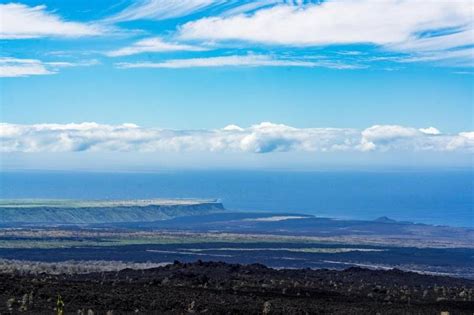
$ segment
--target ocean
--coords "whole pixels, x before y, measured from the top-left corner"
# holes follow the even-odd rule
[[[229,210],[256,211],[264,211],[311,214],[317,216],[350,219],[375,219],[382,216],[386,216],[392,219],[439,225],[474,227],[474,173],[468,170],[434,171],[329,171],[307,172],[281,171],[172,171],[148,173],[47,172],[41,171],[5,171],[0,173],[0,198],[8,199],[21,198],[101,199],[179,198],[218,198]]]

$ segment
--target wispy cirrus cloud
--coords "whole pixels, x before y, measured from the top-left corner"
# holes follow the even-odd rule
[[[187,39],[237,40],[273,44],[296,45],[315,45],[365,43],[384,45],[399,43],[418,39],[417,33],[446,28],[458,28],[460,33],[472,29],[472,16],[470,12],[472,3],[468,1],[406,1],[390,0],[382,1],[364,0],[358,1],[342,0],[338,1],[330,0],[317,5],[309,5],[302,7],[298,7],[283,5],[257,11],[255,14],[226,17],[209,17],[186,23],[180,30],[180,37]],[[463,41],[470,40],[465,33]]]
[[[184,44],[173,42],[165,42],[162,38],[158,37],[153,37],[151,38],[146,38],[138,41],[129,46],[118,49],[112,51],[106,52],[106,55],[110,57],[115,57],[126,56],[144,53],[169,52],[180,51],[204,51],[208,49],[206,48],[192,45]]]
[[[41,61],[34,59],[23,59],[2,57],[0,60],[0,77],[23,77],[35,75],[45,75],[54,74],[55,72],[47,68]]]
[[[390,51],[401,53],[412,54],[420,61],[434,60],[433,55],[448,52],[454,57],[449,60],[455,62],[468,60],[462,49],[474,44],[474,22],[472,18],[472,2],[468,0],[448,1],[392,0],[381,1],[367,0],[354,1],[350,0],[330,0],[317,4],[308,4],[300,6],[279,5],[259,10],[250,14],[241,14],[229,16],[217,16],[207,17],[186,23],[179,28],[178,37],[183,40],[236,41],[271,45],[296,46],[300,47],[334,45],[369,44],[380,46]]]
[[[364,66],[347,64],[340,62],[325,60],[315,61],[302,58],[282,58],[266,55],[259,55],[249,54],[247,55],[238,55],[210,57],[179,59],[171,59],[160,62],[141,62],[117,63],[116,66],[123,69],[138,68],[168,68],[175,69],[179,68],[228,67],[320,67],[336,69],[358,69]]]
[[[185,16],[204,9],[216,4],[216,2],[221,3],[225,1],[203,0],[184,0],[180,1],[168,0],[139,0],[115,15],[109,18],[108,21],[112,22],[129,21],[143,19],[151,19],[158,20],[178,17]]]
[[[393,53],[391,63],[411,63],[428,62],[446,66],[469,67],[474,66],[472,47],[474,43],[474,22],[472,18],[472,3],[468,0],[443,1],[395,0],[373,1],[329,0],[325,1],[309,0],[271,0],[249,1],[199,0],[168,1],[162,0],[138,0],[120,12],[108,18],[94,22],[81,22],[67,21],[54,11],[49,10],[44,6],[30,6],[18,3],[0,4],[1,21],[0,26],[0,38],[11,39],[46,37],[77,37],[103,35],[117,32],[115,23],[144,19],[159,20],[187,16],[194,20],[177,26],[176,30],[158,30],[158,35],[136,41],[117,49],[103,52],[108,57],[120,57],[140,54],[185,51],[202,51],[219,48],[226,52],[216,57],[205,57],[182,60],[174,59],[151,63],[121,64],[123,68],[141,67],[156,68],[178,68],[208,66],[236,66],[240,64],[250,66],[325,66],[329,68],[347,69],[362,68],[361,64],[370,65],[381,61],[375,57]],[[327,51],[327,61],[294,60],[272,57],[228,56],[232,47],[263,50],[260,55],[265,55],[266,45],[295,50],[311,47],[352,45],[369,44],[383,49],[364,55],[340,55],[336,58]]]
[[[301,6],[306,3],[318,3],[318,0],[247,0],[241,1],[229,0],[182,0],[178,1],[174,0],[138,0],[120,12],[107,19],[110,22],[118,22],[147,19],[148,20],[162,20],[188,16],[192,14],[199,13],[209,14],[206,10],[211,11],[211,14],[222,16],[229,16],[256,11],[256,10],[280,4],[295,6]]]
[[[404,63],[427,62],[438,62],[439,64],[446,65],[464,67],[474,67],[474,47],[462,49],[443,51],[433,51],[417,53],[411,56],[399,58],[399,62]]]
[[[6,57],[0,57],[0,77],[24,77],[42,75],[49,75],[57,73],[60,68],[78,67],[85,66],[90,66],[99,64],[99,61],[95,59],[71,62],[57,61],[46,62],[36,59],[25,59]]]
[[[48,37],[77,37],[102,35],[105,31],[104,27],[98,24],[66,21],[56,14],[47,10],[46,6],[42,5],[38,6],[30,6],[19,3],[9,3],[7,4],[0,4],[0,15],[1,19],[0,26],[0,39],[18,39]]]
[[[228,152],[251,153],[292,152],[364,152],[416,152],[420,151],[433,152],[474,152],[474,132],[462,132],[458,134],[443,134],[433,127],[423,129],[394,125],[376,125],[363,130],[344,128],[296,128],[281,124],[265,122],[247,128],[231,125],[221,129],[203,130],[175,130],[152,128],[143,128],[134,124],[106,125],[96,123],[19,125],[6,123],[0,124],[0,137],[1,143],[0,152],[64,152],[87,151],[160,152]]]

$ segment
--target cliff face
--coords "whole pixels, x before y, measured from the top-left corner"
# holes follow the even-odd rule
[[[105,203],[99,206],[91,205],[84,206],[79,203],[69,205],[36,205],[32,206],[27,204],[20,206],[12,206],[4,205],[0,207],[0,224],[80,224],[103,223],[140,222],[163,220],[181,216],[200,215],[223,211],[224,209],[223,205],[218,202],[176,202],[176,204],[169,202],[155,202],[151,201],[146,203],[138,202],[135,204],[127,202],[122,205],[116,202],[109,205]]]

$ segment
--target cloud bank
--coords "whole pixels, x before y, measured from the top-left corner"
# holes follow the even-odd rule
[[[244,128],[232,124],[222,129],[204,130],[175,130],[140,127],[134,124],[107,125],[90,122],[75,124],[47,124],[21,125],[5,123],[0,124],[0,152],[75,152],[84,151],[107,152],[239,152],[259,154],[277,152],[388,152],[394,151],[413,152],[425,151],[430,152],[474,152],[474,131],[463,132],[456,134],[443,134],[437,129],[432,127],[420,129],[395,125],[376,125],[363,130],[343,128],[295,128],[287,125],[265,122]]]

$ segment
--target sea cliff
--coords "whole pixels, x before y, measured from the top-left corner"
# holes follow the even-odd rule
[[[145,222],[169,219],[181,216],[200,215],[223,211],[224,209],[222,203],[212,200],[178,199],[154,199],[150,200],[134,200],[92,201],[60,200],[9,200],[0,202],[0,224],[43,224],[47,225],[56,224],[80,224],[103,223],[138,222]]]

